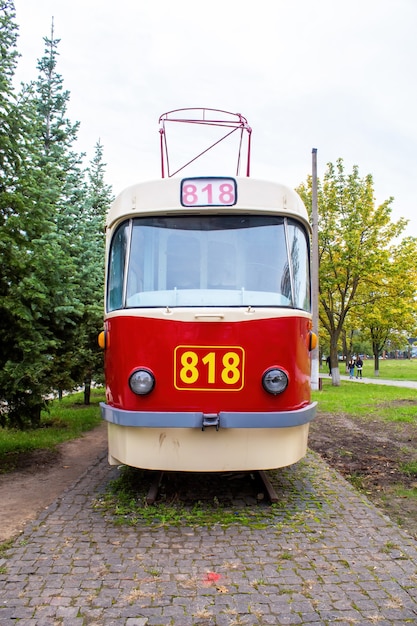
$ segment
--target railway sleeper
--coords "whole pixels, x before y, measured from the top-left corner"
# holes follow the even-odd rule
[[[253,473],[259,478],[260,486],[267,496],[271,503],[277,503],[279,499],[277,494],[265,471],[260,470]],[[148,491],[146,498],[146,502],[149,506],[155,504],[158,496],[160,486],[165,472],[161,471],[155,474]],[[257,496],[257,500],[263,499],[264,494],[260,492]]]

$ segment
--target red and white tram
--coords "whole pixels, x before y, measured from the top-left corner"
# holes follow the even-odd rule
[[[105,353],[106,402],[102,404],[102,416],[108,423],[109,462],[148,469],[182,471],[223,471],[271,469],[293,464],[306,454],[309,423],[315,415],[315,403],[311,402],[310,373],[310,352],[316,339],[311,329],[309,251],[310,231],[307,212],[296,191],[277,183],[236,176],[171,177],[133,185],[116,197],[107,217],[107,255],[105,325],[102,340]]]

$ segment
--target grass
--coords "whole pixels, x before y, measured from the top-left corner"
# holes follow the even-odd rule
[[[401,468],[403,472],[411,476],[416,476],[417,478],[417,461],[411,461],[402,464]]]
[[[43,412],[41,418],[41,428],[22,431],[14,429],[0,428],[0,466],[9,471],[13,469],[14,458],[18,455],[32,452],[41,449],[53,449],[60,443],[80,437],[82,433],[90,430],[101,423],[100,409],[98,405],[100,401],[104,400],[104,391],[99,389],[93,389],[91,395],[91,403],[88,407],[83,404],[83,393],[78,393],[64,397],[61,401],[55,400],[51,402],[49,412]]]
[[[417,359],[379,359],[379,377],[375,376],[374,367],[374,358],[364,359],[363,376],[367,378],[377,378],[393,380],[404,380],[417,381]],[[346,368],[344,363],[339,363],[339,370],[342,375],[346,374]],[[321,368],[321,374],[327,374],[328,372],[327,366]]]
[[[401,485],[398,485],[394,490],[395,495],[403,499],[413,500],[417,500],[417,488],[406,488]]]
[[[125,466],[121,470],[120,476],[109,484],[108,489],[96,502],[95,507],[103,511],[110,511],[117,523],[135,526],[139,524],[151,525],[155,527],[182,526],[204,526],[210,528],[216,525],[225,528],[235,524],[260,528],[267,527],[271,513],[262,509],[250,507],[240,508],[224,506],[215,498],[211,501],[197,501],[190,506],[182,503],[176,498],[170,502],[162,502],[155,506],[146,504],[146,494],[149,487],[149,472]]]
[[[353,417],[358,417],[374,419],[381,419],[392,422],[404,422],[417,423],[417,403],[416,390],[384,385],[365,384],[342,380],[339,386],[332,386],[331,379],[324,378],[322,391],[315,391],[312,395],[314,400],[318,401],[319,411],[336,414],[347,414]]]

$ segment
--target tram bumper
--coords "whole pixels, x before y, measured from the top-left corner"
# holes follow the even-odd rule
[[[110,423],[121,426],[148,428],[194,428],[202,430],[213,427],[217,430],[221,429],[270,429],[294,427],[309,423],[315,417],[317,402],[314,402],[302,408],[290,411],[270,412],[221,412],[217,414],[198,412],[161,412],[129,411],[113,407],[104,403],[100,403],[102,419]]]

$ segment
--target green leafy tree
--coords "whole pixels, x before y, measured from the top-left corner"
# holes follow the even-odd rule
[[[415,260],[417,256],[417,242],[415,238],[410,237],[403,240],[400,244],[391,247],[387,264],[381,270],[379,276],[373,276],[371,288],[367,285],[368,290],[362,293],[363,302],[362,313],[357,322],[364,335],[369,337],[372,345],[372,351],[374,358],[374,375],[379,376],[380,362],[379,357],[387,345],[387,341],[395,337],[404,337],[404,333],[410,337],[416,329],[417,306],[416,302],[417,290],[417,270]]]
[[[328,164],[323,181],[318,181],[319,233],[319,317],[321,324],[328,334],[333,384],[340,385],[340,377],[338,363],[338,349],[347,318],[354,309],[358,316],[363,315],[365,300],[365,294],[376,290],[385,268],[390,262],[390,243],[401,234],[406,225],[406,221],[402,219],[395,223],[391,222],[391,198],[379,206],[375,205],[372,175],[360,178],[358,167],[354,166],[350,174],[345,173],[343,161],[339,159],[335,164]],[[298,191],[306,204],[311,210],[312,181],[310,176],[306,184],[299,185]]]

